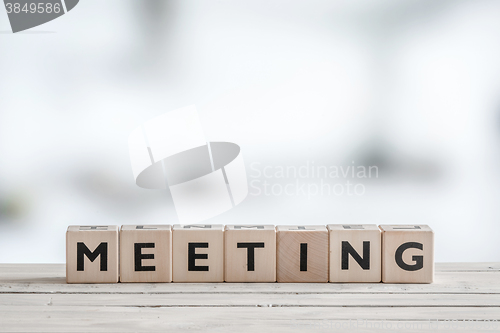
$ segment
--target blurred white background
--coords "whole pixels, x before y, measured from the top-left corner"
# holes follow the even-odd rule
[[[71,12],[58,19],[20,34],[11,34],[6,11],[0,8],[0,262],[65,262],[65,231],[69,224],[130,224],[177,223],[168,192],[142,189],[134,184],[128,153],[128,134],[143,121],[185,105],[197,104],[208,140],[235,142],[241,146],[250,180],[253,176],[252,163],[264,166],[341,165],[377,165],[380,177],[362,181],[366,189],[365,195],[265,196],[250,195],[241,205],[206,222],[214,223],[323,224],[334,223],[429,224],[436,232],[436,261],[500,261],[500,79],[500,1],[393,0],[377,1],[287,0],[217,1],[83,0]],[[272,183],[294,181],[289,179],[267,179]]]

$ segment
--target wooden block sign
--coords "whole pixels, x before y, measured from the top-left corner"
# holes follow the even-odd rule
[[[276,282],[276,234],[275,227],[271,225],[227,225],[225,229],[225,282]]]
[[[121,227],[120,236],[120,282],[172,282],[172,253],[171,249],[172,233],[170,225],[125,225]]]
[[[173,259],[172,263],[173,267],[173,282],[224,282],[224,229],[223,225],[173,225]]]
[[[328,229],[324,226],[277,226],[277,282],[328,282]]]
[[[366,224],[362,225],[342,224],[332,224],[328,226],[330,238],[330,282],[353,282],[376,283],[381,282],[381,232],[377,225]]]
[[[426,225],[381,225],[383,254],[382,263],[382,281],[385,283],[432,283],[434,274],[434,234],[431,228]]]
[[[406,225],[342,224],[293,226],[253,225],[233,225],[195,224],[184,225],[123,225],[120,231],[118,226],[69,226],[66,235],[66,271],[67,283],[95,283],[140,282],[144,283],[169,282],[256,282],[324,283],[328,282],[349,283],[432,283],[434,272],[434,233],[427,225]]]
[[[118,226],[69,226],[66,235],[66,275],[67,283],[116,283],[119,281],[118,260],[119,256],[118,247],[119,231]]]

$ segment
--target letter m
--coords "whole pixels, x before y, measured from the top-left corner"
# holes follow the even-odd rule
[[[89,262],[94,262],[97,257],[101,255],[100,262],[100,271],[107,271],[108,244],[107,242],[103,242],[98,245],[92,253],[87,246],[82,242],[77,242],[77,271],[84,271],[84,256],[88,256],[86,257],[91,261]]]

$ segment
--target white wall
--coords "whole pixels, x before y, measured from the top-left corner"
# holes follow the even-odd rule
[[[209,221],[215,223],[326,224],[330,223],[429,224],[436,232],[436,261],[499,261],[500,181],[500,39],[499,2],[491,1],[280,1],[111,1],[85,0],[63,17],[24,33],[11,34],[6,12],[0,9],[0,262],[65,262],[65,228],[71,224],[95,224],[176,223],[175,213],[166,191],[150,191],[135,187],[130,167],[127,143],[128,133],[144,120],[185,105],[196,104],[208,139],[239,143],[242,149],[252,187],[250,196],[238,207]],[[319,177],[267,177],[261,173],[288,167],[298,168],[305,166],[378,166],[378,176],[369,179],[346,177],[323,179],[329,185],[352,183],[364,186],[363,195],[321,195],[314,191],[323,181]],[[291,195],[264,195],[264,180],[277,192],[286,186],[298,191]]]

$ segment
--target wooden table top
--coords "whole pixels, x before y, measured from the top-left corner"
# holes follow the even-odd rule
[[[353,284],[219,283],[97,284],[66,284],[64,264],[0,264],[0,332],[139,332],[162,331],[245,332],[374,332],[435,332],[500,332],[500,263],[436,263],[435,283],[429,285],[403,284]]]

